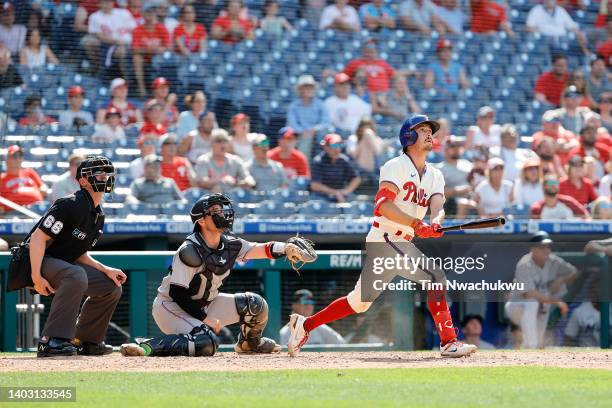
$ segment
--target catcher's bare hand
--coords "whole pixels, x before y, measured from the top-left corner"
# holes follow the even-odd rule
[[[285,253],[293,268],[297,273],[306,263],[314,262],[318,256],[314,249],[314,245],[312,241],[299,236],[299,234],[294,237],[289,238],[286,242]]]

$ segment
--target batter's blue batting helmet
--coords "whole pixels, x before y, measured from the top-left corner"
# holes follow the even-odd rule
[[[406,147],[411,145],[415,143],[418,137],[418,135],[414,128],[422,124],[428,124],[431,128],[433,135],[440,129],[440,125],[438,122],[431,120],[425,115],[415,115],[405,121],[402,126],[399,135],[399,139],[402,147]]]

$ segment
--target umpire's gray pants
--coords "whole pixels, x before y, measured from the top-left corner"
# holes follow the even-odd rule
[[[52,285],[55,290],[49,313],[41,336],[71,339],[76,338],[84,342],[100,343],[104,340],[107,328],[122,292],[122,288],[116,284],[102,272],[89,266],[81,264],[72,264],[56,258],[45,256],[42,263],[41,272],[42,276]],[[81,308],[81,302],[84,296],[88,297]]]

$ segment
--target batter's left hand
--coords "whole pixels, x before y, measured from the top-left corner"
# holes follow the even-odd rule
[[[120,286],[127,281],[127,277],[123,271],[119,269],[110,267],[107,267],[104,272],[117,286]]]
[[[422,238],[438,238],[443,236],[443,232],[438,230],[441,228],[441,225],[437,223],[433,223],[432,225],[427,224],[420,220],[417,221],[419,222],[415,222],[412,226],[414,230],[415,236]]]

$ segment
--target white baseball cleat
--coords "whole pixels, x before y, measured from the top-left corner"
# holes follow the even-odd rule
[[[457,358],[461,357],[468,356],[476,352],[477,346],[459,341],[454,341],[447,344],[441,347],[441,353],[442,357]]]
[[[123,356],[136,356],[141,357],[145,356],[145,350],[139,345],[135,343],[129,343],[127,344],[122,344],[120,347],[120,351]]]
[[[308,339],[308,334],[305,330],[303,326],[306,319],[305,317],[298,314],[291,314],[289,322],[290,336],[287,344],[289,356],[295,357],[299,354],[301,347],[305,344]]]

